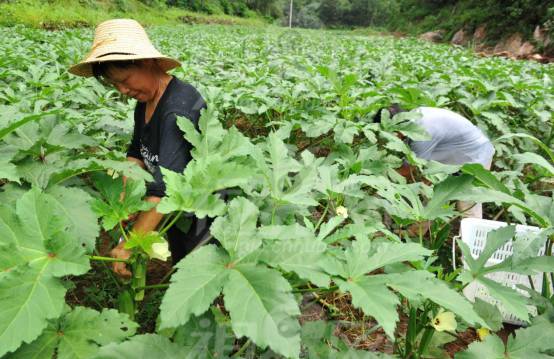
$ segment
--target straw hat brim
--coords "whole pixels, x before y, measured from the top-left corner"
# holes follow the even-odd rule
[[[182,65],[178,61],[164,55],[157,50],[150,40],[145,30],[136,20],[130,19],[111,19],[103,22],[96,27],[92,47],[90,51],[81,62],[69,68],[69,72],[78,76],[89,77],[93,76],[93,64],[107,62],[136,60],[155,59],[162,70],[166,71]]]
[[[139,60],[150,59],[155,59],[160,67],[164,71],[168,71],[177,67],[181,67],[181,63],[175,59],[164,56],[152,57],[154,56],[136,55],[127,55],[116,54],[104,56],[100,59],[93,59],[82,61],[81,63],[71,66],[68,71],[73,74],[79,76],[86,77],[90,77],[94,76],[93,74],[92,65],[95,63],[119,61]]]

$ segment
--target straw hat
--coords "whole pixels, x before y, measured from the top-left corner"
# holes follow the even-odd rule
[[[80,76],[89,77],[93,76],[92,68],[92,64],[101,62],[146,59],[157,59],[160,67],[165,71],[181,66],[180,62],[176,60],[163,55],[152,45],[145,30],[137,21],[129,19],[115,19],[103,22],[96,27],[94,39],[91,51],[85,57],[81,62],[69,68],[69,72],[75,75]]]

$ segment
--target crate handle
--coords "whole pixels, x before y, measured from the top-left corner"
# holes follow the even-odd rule
[[[452,263],[453,271],[457,270],[456,269],[456,241],[460,239],[461,237],[458,235],[457,235],[452,238]]]

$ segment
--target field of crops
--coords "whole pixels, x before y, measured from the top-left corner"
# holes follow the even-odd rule
[[[186,139],[194,146],[193,159],[182,174],[164,171],[167,193],[157,210],[168,215],[160,232],[172,224],[186,225],[186,213],[216,218],[210,231],[217,244],[204,245],[179,262],[173,275],[168,264],[155,259],[145,266],[160,235],[127,233],[123,223],[130,214],[148,207],[142,200],[149,174],[124,159],[132,131],[134,102],[92,79],[76,78],[66,70],[89,50],[93,32],[86,29],[49,32],[18,27],[0,30],[0,357],[15,358],[273,358],[450,358],[455,351],[456,358],[548,358],[554,355],[553,241],[554,225],[554,66],[530,62],[474,57],[470,51],[407,39],[355,36],[347,33],[234,27],[149,28],[152,39],[163,52],[181,60],[184,66],[172,73],[197,87],[208,103],[197,130],[185,119],[178,121]],[[395,101],[408,108],[427,106],[451,108],[475,122],[493,141],[496,151],[491,172],[479,165],[449,166],[416,158],[395,132],[416,140],[426,135],[405,113],[373,123],[372,118],[378,109]],[[485,266],[488,257],[514,237],[514,225],[491,232],[481,257],[472,260],[469,247],[459,240],[454,246],[457,268],[452,269],[452,239],[457,233],[461,214],[455,210],[454,200],[484,201],[485,218],[541,228],[531,239],[513,241],[513,255],[494,266]],[[133,246],[133,279],[124,282],[111,272],[108,252],[123,234]],[[503,328],[498,307],[483,301],[470,302],[461,294],[465,286],[480,282],[503,310],[529,324],[514,331]],[[541,273],[542,287],[506,288],[487,278],[498,271],[530,275]],[[395,171],[405,158],[419,169],[409,183]],[[412,229],[424,220],[431,222],[429,231]],[[122,201],[122,175],[130,178]],[[540,248],[546,245],[546,255],[536,256]],[[461,268],[462,253],[468,266]]]

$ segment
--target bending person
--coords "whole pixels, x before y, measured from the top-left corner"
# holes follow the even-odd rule
[[[463,116],[447,109],[428,107],[419,107],[414,110],[422,115],[416,122],[430,135],[430,140],[420,141],[413,141],[406,138],[406,142],[418,158],[435,161],[450,165],[462,165],[468,163],[481,163],[485,169],[490,169],[495,151],[490,141],[480,129]],[[478,203],[459,201],[456,208],[464,213],[464,217],[482,218],[482,205]],[[382,111],[386,110],[390,112],[391,117],[401,112],[406,112],[399,105],[395,104],[387,108],[380,109],[374,118],[374,122],[380,122]],[[398,172],[407,178],[411,172],[409,166],[406,162]]]
[[[77,76],[94,77],[109,86],[113,86],[122,94],[136,100],[133,137],[127,152],[127,159],[138,164],[152,174],[154,181],[147,183],[146,201],[157,203],[165,196],[165,186],[160,169],[161,167],[181,173],[191,159],[191,144],[185,139],[176,122],[177,116],[184,116],[197,127],[201,110],[207,106],[202,97],[194,87],[166,72],[181,65],[178,61],[163,55],[152,45],[145,31],[137,21],[127,19],[107,20],[97,26],[91,51],[82,62],[69,68],[69,72]],[[175,225],[167,231],[167,235],[173,263],[177,262],[189,253],[209,235],[209,220],[192,217],[192,224],[185,233]],[[139,214],[133,226],[133,231],[148,232],[156,229],[164,216],[154,208]],[[130,253],[121,242],[110,252],[113,257],[125,259],[129,258]],[[121,276],[131,276],[124,263],[114,263],[114,271]]]

